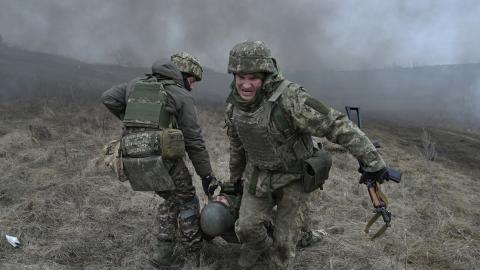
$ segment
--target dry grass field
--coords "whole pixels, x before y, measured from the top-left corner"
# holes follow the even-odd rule
[[[150,192],[133,192],[128,184],[117,181],[105,167],[95,165],[103,144],[119,135],[121,123],[98,104],[84,106],[51,101],[19,105],[0,105],[0,269],[150,269],[147,259],[155,209],[162,200]],[[480,173],[480,134],[449,129],[406,126],[365,119],[365,131],[373,139],[381,141],[383,154],[389,165],[404,172],[401,184],[389,183],[382,186],[390,201],[390,209],[393,214],[392,226],[383,237],[371,242],[363,230],[372,208],[365,187],[358,184],[357,161],[340,147],[323,141],[324,147],[332,152],[335,166],[323,191],[315,191],[312,202],[312,216],[315,229],[328,232],[319,243],[298,251],[294,269],[480,269],[480,184],[478,180]],[[221,179],[228,178],[228,143],[223,125],[223,108],[199,107],[201,122],[216,175]],[[206,244],[200,269],[233,269],[240,247],[219,240]],[[14,248],[5,241],[5,234],[17,236],[22,243],[21,248]]]

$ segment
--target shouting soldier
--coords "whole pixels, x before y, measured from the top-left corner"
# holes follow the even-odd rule
[[[306,217],[305,210],[311,191],[321,187],[328,174],[331,164],[331,159],[326,152],[315,149],[311,136],[325,137],[332,142],[342,145],[360,161],[365,177],[380,181],[386,170],[384,162],[366,135],[343,114],[327,106],[310,96],[303,87],[285,79],[279,71],[276,61],[262,41],[245,41],[234,46],[229,54],[228,72],[234,75],[226,112],[226,120],[230,142],[230,182],[239,183],[244,176],[246,180],[238,219],[235,225],[235,231],[242,245],[242,252],[238,262],[243,269],[251,268],[264,253],[270,253],[270,269],[291,269],[297,242]],[[276,206],[274,230],[272,237],[267,231],[272,209]]]

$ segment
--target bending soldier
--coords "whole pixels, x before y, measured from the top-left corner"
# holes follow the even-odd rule
[[[311,191],[321,187],[331,165],[331,159],[325,152],[314,150],[311,136],[325,137],[332,142],[342,145],[360,161],[365,175],[371,179],[380,180],[386,170],[384,162],[366,135],[343,114],[325,105],[310,96],[302,86],[288,81],[282,76],[270,51],[262,41],[245,41],[234,46],[229,54],[228,72],[235,76],[231,86],[231,93],[227,101],[226,120],[230,142],[230,182],[237,183],[245,176],[244,191],[239,213],[239,218],[235,224],[235,231],[242,245],[242,252],[238,262],[243,269],[252,267],[263,253],[270,252],[270,269],[291,269],[301,228],[304,224],[306,204]],[[276,210],[273,237],[268,234],[266,225],[275,206]]]
[[[179,251],[185,251],[197,258],[201,247],[202,237],[199,222],[199,202],[196,195],[191,176],[183,160],[186,151],[197,173],[202,179],[202,184],[206,193],[211,182],[217,182],[212,172],[209,156],[204,143],[201,129],[198,123],[196,110],[193,98],[190,92],[196,82],[202,79],[202,68],[198,60],[188,53],[183,52],[172,55],[170,62],[156,61],[152,67],[152,74],[112,87],[102,95],[102,103],[124,123],[121,149],[125,174],[135,190],[153,190],[165,200],[158,208],[156,241],[151,261],[158,266],[169,266],[177,262]]]

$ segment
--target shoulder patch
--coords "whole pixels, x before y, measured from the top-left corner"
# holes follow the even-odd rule
[[[300,85],[296,83],[292,82],[286,87],[286,88],[283,92],[282,96],[287,96],[287,98],[297,97],[301,92],[305,92],[305,89]]]
[[[306,105],[321,113],[326,115],[327,114],[329,113],[329,108],[319,101],[309,96],[308,96],[305,102],[305,106]]]

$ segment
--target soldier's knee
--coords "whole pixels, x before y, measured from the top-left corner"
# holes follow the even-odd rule
[[[239,218],[237,220],[235,224],[235,231],[237,234],[248,233],[253,230],[254,230],[256,226],[256,222],[255,222],[251,220]]]
[[[241,242],[248,241],[248,239],[262,239],[265,235],[266,237],[266,228],[263,223],[257,220],[245,219],[239,218],[235,224],[235,232],[240,240]]]

